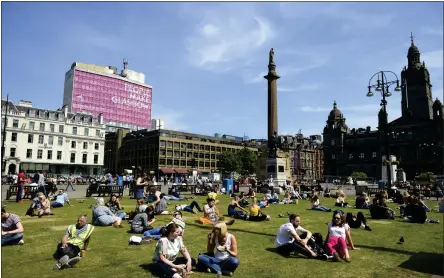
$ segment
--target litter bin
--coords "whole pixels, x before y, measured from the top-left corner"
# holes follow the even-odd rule
[[[223,187],[225,188],[226,192],[227,193],[228,193],[233,190],[233,180],[231,179],[224,179],[223,182]]]
[[[234,193],[239,193],[239,182],[234,182]]]

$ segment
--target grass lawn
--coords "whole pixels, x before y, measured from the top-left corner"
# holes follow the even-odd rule
[[[441,224],[410,224],[397,219],[392,221],[384,220],[369,220],[372,232],[352,229],[352,237],[355,244],[361,250],[351,251],[352,263],[337,263],[312,260],[301,257],[283,258],[274,251],[274,239],[280,225],[286,222],[287,218],[278,218],[277,214],[289,212],[301,214],[301,225],[313,232],[321,232],[325,238],[327,227],[326,223],[332,218],[332,213],[311,211],[307,201],[299,201],[299,204],[273,205],[263,211],[271,216],[271,221],[253,222],[238,220],[228,230],[236,236],[238,243],[240,265],[234,275],[236,277],[392,277],[430,277],[434,275],[443,275],[443,216],[438,213],[428,213],[429,218],[441,220]],[[128,240],[131,234],[127,233],[129,225],[124,221],[125,228],[97,227],[92,235],[89,251],[75,268],[58,271],[51,270],[56,261],[51,257],[67,226],[76,222],[76,217],[81,213],[92,214],[88,206],[94,203],[94,198],[88,198],[83,203],[78,199],[71,200],[74,206],[54,209],[54,216],[40,218],[23,216],[30,202],[23,204],[5,201],[7,211],[20,215],[25,231],[25,246],[9,246],[2,249],[2,274],[7,278],[22,277],[86,277],[154,277],[146,267],[150,264],[155,244],[136,246],[128,246]],[[196,215],[184,212],[186,227],[184,241],[192,256],[197,259],[197,253],[206,251],[206,235],[211,228],[195,223]],[[126,213],[134,208],[136,201],[125,196],[123,203]],[[224,195],[218,205],[220,212],[225,214],[229,198]],[[169,222],[172,216],[157,216],[158,220],[155,226]],[[216,275],[196,271],[191,277],[215,277]],[[326,206],[333,205],[334,199],[322,198],[321,203]],[[426,201],[431,208],[437,207],[437,201]],[[402,235],[406,242],[402,245],[396,244]],[[205,197],[198,197],[198,202],[203,204]],[[364,210],[364,215],[370,219],[369,212]],[[175,202],[171,202],[169,209],[173,210]],[[344,209],[357,213],[357,209]]]

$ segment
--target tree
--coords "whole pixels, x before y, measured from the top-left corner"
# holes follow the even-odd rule
[[[367,174],[363,172],[354,171],[350,176],[353,178],[360,179],[365,179],[367,178]]]
[[[435,177],[433,173],[431,172],[424,172],[426,173],[422,172],[424,173],[420,173],[418,177],[418,180],[424,181],[431,182],[435,180]]]
[[[242,176],[247,176],[251,174],[255,173],[256,168],[257,156],[253,151],[245,147],[237,154],[240,161],[240,165],[239,172]]]
[[[238,157],[235,153],[231,152],[227,151],[229,152],[224,152],[219,155],[217,164],[218,168],[222,173],[222,174],[226,174],[239,171],[240,166],[240,162]]]

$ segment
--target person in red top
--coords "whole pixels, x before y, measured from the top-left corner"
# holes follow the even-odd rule
[[[22,201],[23,195],[23,193],[25,181],[25,171],[21,171],[18,175],[18,186],[17,191],[16,202],[24,203],[23,199]]]

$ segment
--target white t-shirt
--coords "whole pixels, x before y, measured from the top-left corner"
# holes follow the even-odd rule
[[[341,227],[332,225],[332,223],[331,221],[328,225],[329,236],[336,237],[342,237],[345,241],[346,237],[346,231],[351,229],[350,228],[348,224],[346,224]]]
[[[175,260],[182,247],[184,246],[183,244],[182,237],[178,236],[174,241],[170,241],[167,237],[163,237],[158,240],[154,253],[153,258],[154,261],[159,261],[160,259],[160,254],[162,253],[166,259],[167,259],[172,262]]]
[[[275,246],[278,247],[285,244],[294,242],[294,238],[292,235],[293,231],[295,233],[301,232],[299,233],[308,232],[303,227],[299,226],[295,228],[292,223],[288,222],[280,226],[277,236],[275,240]]]
[[[209,212],[208,219],[214,222],[215,220],[216,222],[217,218],[215,211],[215,206],[211,207],[211,209],[208,204],[204,206],[204,211],[205,211]]]
[[[216,242],[215,250],[216,248],[215,258],[216,258],[220,260],[225,260],[229,258],[230,256],[230,254],[226,251],[220,252],[217,248],[221,246],[216,238],[215,242]],[[227,234],[227,238],[225,243],[224,246],[226,246],[227,250],[230,250],[231,246],[231,239],[232,235],[228,233]]]

